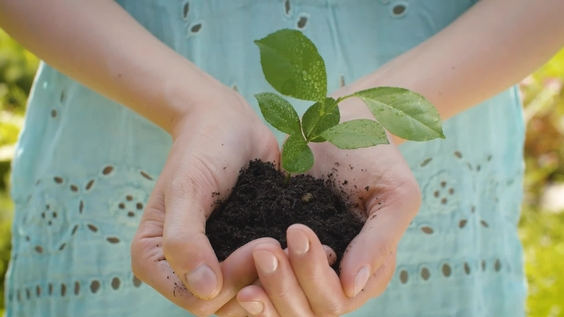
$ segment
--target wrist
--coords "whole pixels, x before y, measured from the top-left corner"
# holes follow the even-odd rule
[[[157,105],[162,105],[162,107],[157,107],[154,118],[149,118],[174,137],[175,133],[183,123],[187,118],[196,116],[200,113],[205,113],[211,111],[218,103],[212,101],[220,95],[225,93],[228,88],[216,79],[192,65],[183,71],[170,74],[160,84],[160,93],[158,98]]]

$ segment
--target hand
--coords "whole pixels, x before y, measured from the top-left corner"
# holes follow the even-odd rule
[[[240,169],[246,166],[251,159],[259,159],[276,163],[279,159],[278,143],[273,135],[242,97],[228,88],[221,86],[204,100],[194,100],[193,113],[178,120],[173,131],[173,143],[169,156],[150,198],[131,246],[132,268],[135,275],[174,303],[197,315],[210,315],[234,297],[241,288],[250,284],[257,279],[252,257],[252,250],[258,243],[280,245],[272,239],[262,239],[256,240],[237,250],[220,265],[205,234],[205,222],[214,207],[214,201],[227,196],[236,182]]]
[[[270,244],[260,244],[254,248],[253,254],[261,284],[246,287],[239,292],[237,299],[251,316],[339,316],[355,310],[364,304],[367,300],[383,293],[392,277],[395,269],[395,254],[398,242],[419,209],[421,198],[417,183],[402,155],[394,145],[380,145],[370,148],[354,150],[341,150],[329,143],[313,143],[312,148],[316,162],[310,173],[317,177],[324,177],[337,167],[338,171],[333,173],[336,185],[350,192],[353,205],[358,203],[357,213],[367,220],[361,232],[352,242],[340,265],[341,271],[340,278],[329,266],[321,244],[313,231],[302,225],[294,225],[287,230],[288,256],[278,246]],[[341,116],[343,121],[371,116],[358,99],[350,99],[341,104]]]

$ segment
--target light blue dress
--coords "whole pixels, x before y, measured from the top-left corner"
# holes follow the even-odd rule
[[[172,140],[166,133],[128,109],[108,100],[44,64],[40,68],[31,96],[25,127],[20,138],[13,167],[13,197],[17,206],[13,228],[13,256],[8,274],[6,298],[8,317],[41,316],[148,316],[190,316],[146,285],[135,279],[130,269],[129,245],[138,223],[145,203],[165,162]],[[401,149],[417,178],[424,196],[422,207],[399,245],[397,271],[386,292],[349,316],[414,317],[472,316],[523,317],[526,286],[523,270],[522,250],[517,231],[522,195],[524,124],[518,90],[514,87],[444,123],[447,139],[423,143],[404,143]],[[341,82],[350,83],[425,40],[448,25],[474,4],[476,0],[224,0],[119,0],[120,4],[157,37],[227,85],[235,87],[255,107],[254,93],[272,90],[263,77],[259,61],[259,51],[252,41],[282,28],[300,29],[315,42],[327,64],[329,91],[337,90]],[[424,80],[432,74],[412,74]]]

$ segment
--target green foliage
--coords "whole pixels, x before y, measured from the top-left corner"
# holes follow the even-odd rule
[[[301,129],[300,120],[296,111],[287,100],[273,93],[263,93],[254,95],[258,102],[262,114],[266,121],[278,130],[290,135],[300,133]]]
[[[369,147],[381,144],[389,144],[389,142],[385,131],[381,124],[376,121],[367,119],[356,119],[336,125],[322,132],[320,136],[340,149],[355,149]]]
[[[284,158],[282,161],[282,166],[285,170],[290,171],[297,173],[301,173],[306,171],[310,169],[313,165],[314,159],[313,154],[311,150],[307,145],[306,141],[301,133],[297,133],[292,135],[288,138],[284,144],[282,152],[282,157]]]
[[[325,64],[313,43],[299,31],[295,30],[284,29],[280,31],[273,33],[263,39],[254,41],[260,49],[261,61],[262,68],[266,79],[277,91],[284,95],[304,100],[317,101],[322,101],[326,98],[327,92],[327,80]]]
[[[336,125],[340,122],[340,116],[339,107],[336,107],[336,100],[329,97],[324,101],[315,103],[314,105],[307,109],[302,118],[303,132],[307,140],[313,142],[325,142],[325,140],[319,135],[324,131]]]
[[[328,141],[340,149],[356,149],[389,143],[382,125],[391,132],[407,140],[420,141],[443,138],[442,125],[438,112],[431,103],[422,96],[403,88],[381,87],[361,91],[335,100],[327,97],[327,77],[325,63],[314,44],[301,32],[296,30],[282,29],[267,36],[260,40],[255,41],[260,50],[262,68],[265,78],[275,90],[284,95],[304,100],[317,101],[305,112],[301,124],[296,112],[288,102],[272,93],[255,94],[265,120],[278,130],[290,135],[282,150],[282,166],[289,174],[306,172],[314,165],[314,157],[307,143]],[[352,97],[357,97],[364,101],[372,113],[379,122],[366,119],[349,121],[339,124],[340,118],[338,103]]]
[[[528,316],[534,317],[549,316],[560,317],[564,316],[564,303],[561,298],[564,291],[564,270],[562,270],[562,259],[564,259],[564,213],[547,213],[525,208],[521,221],[520,236],[525,248],[525,268],[529,285],[528,310]]]
[[[354,93],[354,96],[358,97],[364,101],[375,118],[390,132],[406,140],[419,141],[425,141],[437,138],[445,138],[442,129],[442,124],[437,109],[427,100],[422,96],[416,93],[403,88],[387,87],[378,87]]]
[[[564,48],[542,67],[525,79],[520,85],[525,107],[525,118],[527,122],[527,132],[525,146],[526,173],[525,178],[525,198],[523,212],[520,224],[520,236],[525,250],[525,268],[529,285],[528,308],[528,317],[564,317],[564,305],[561,298],[564,293],[564,270],[562,270],[562,259],[564,259],[564,210],[548,212],[542,204],[542,197],[547,185],[564,182],[564,77]]]

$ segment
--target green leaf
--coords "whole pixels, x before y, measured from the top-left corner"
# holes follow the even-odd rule
[[[392,133],[406,140],[419,141],[425,141],[437,138],[445,138],[442,128],[442,123],[437,110],[429,101],[422,96],[416,93],[406,89],[393,87],[379,87],[357,92],[353,95],[363,100],[377,120],[388,130]]]
[[[294,173],[302,173],[308,171],[312,167],[314,162],[314,158],[313,154],[311,150],[304,139],[302,134],[292,134],[286,141],[283,147],[282,156],[282,166],[287,172]]]
[[[368,119],[356,119],[336,125],[322,132],[321,136],[325,139],[341,149],[353,149],[369,147],[381,144],[388,144],[389,142],[384,129],[377,121]]]
[[[302,121],[303,130],[306,140],[310,140],[316,142],[323,142],[323,138],[319,137],[320,133],[338,124],[340,120],[340,114],[338,106],[335,105],[335,99],[329,97],[323,102],[318,102],[307,109],[303,116]]]
[[[262,69],[266,79],[272,87],[282,94],[288,96],[303,100],[320,101],[324,100],[327,94],[327,79],[325,63],[314,44],[301,32],[297,30],[283,29],[268,35],[264,38],[259,40],[255,40],[255,44],[259,47],[260,51]]]
[[[284,133],[289,134],[301,133],[300,119],[296,111],[288,101],[276,94],[275,93],[264,93],[256,94],[255,97],[257,100],[262,114],[266,121],[272,125],[275,128]]]

